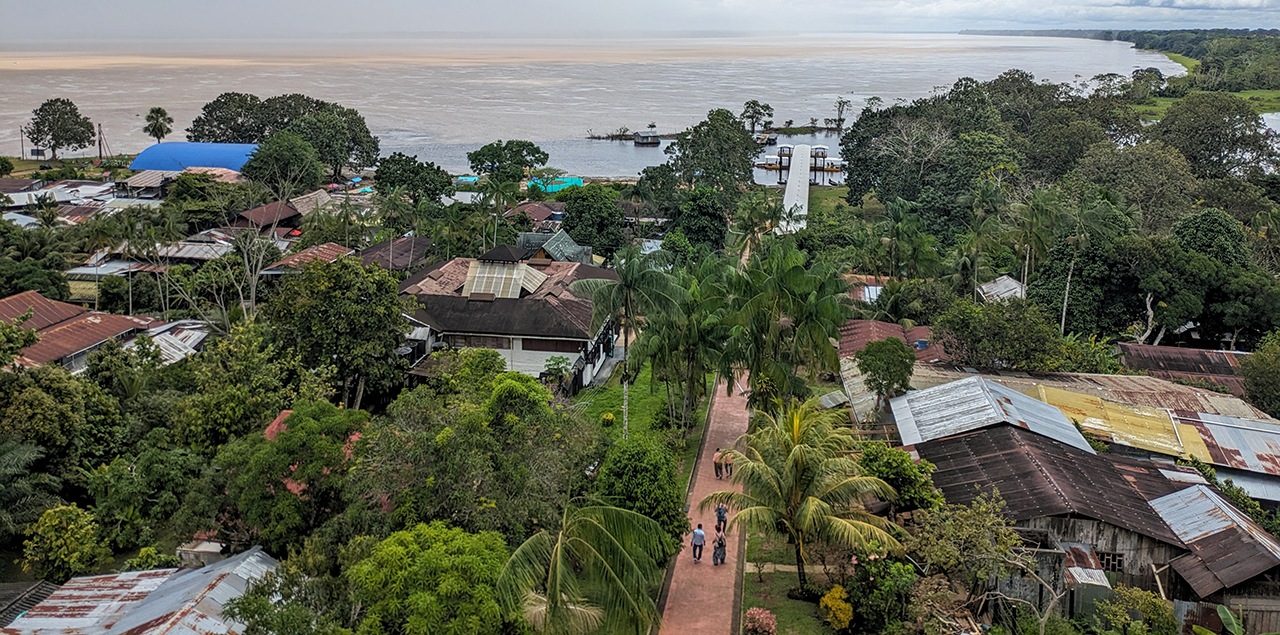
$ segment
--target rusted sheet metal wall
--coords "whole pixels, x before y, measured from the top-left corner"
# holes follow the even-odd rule
[[[1216,604],[1174,600],[1174,616],[1180,626],[1182,635],[1194,635],[1193,626],[1201,626],[1215,633],[1224,632],[1222,623],[1216,612]]]
[[[1243,618],[1245,634],[1252,635],[1280,632],[1280,598],[1271,597],[1265,598],[1248,597],[1244,598],[1229,596],[1223,599],[1223,603]],[[1174,601],[1174,612],[1180,626],[1182,635],[1194,635],[1193,626],[1201,626],[1215,633],[1224,633],[1223,625],[1217,611],[1218,604],[1205,602]]]
[[[1123,571],[1136,580],[1148,580],[1151,591],[1156,591],[1154,580],[1151,576],[1151,564],[1161,568],[1171,559],[1179,554],[1181,550],[1146,536],[1114,526],[1108,523],[1086,519],[1051,517],[1041,517],[1017,523],[1017,526],[1050,531],[1062,542],[1080,543],[1091,545],[1096,553],[1101,552],[1119,553],[1124,555]]]

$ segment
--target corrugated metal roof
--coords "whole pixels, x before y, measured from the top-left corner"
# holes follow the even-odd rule
[[[1127,343],[1119,343],[1118,347],[1121,354],[1121,362],[1127,369],[1143,371],[1150,375],[1167,379],[1206,380],[1231,389],[1233,395],[1244,397],[1244,382],[1239,366],[1239,361],[1250,354],[1234,351],[1221,351],[1163,346],[1156,346]]]
[[[322,260],[326,262],[334,262],[340,257],[354,253],[352,249],[333,243],[326,243],[307,248],[284,258],[271,265],[267,271],[278,272],[287,269],[297,269],[314,260]]]
[[[1035,386],[1042,385],[1097,397],[1118,403],[1166,409],[1211,413],[1250,419],[1273,420],[1269,416],[1236,397],[1174,383],[1160,378],[1142,375],[1111,375],[1076,373],[1038,373],[1033,375],[1023,372],[983,372],[981,376],[1029,395]],[[912,379],[912,386],[921,389],[939,385],[978,374],[954,368],[936,365],[917,364]]]
[[[92,348],[112,339],[131,332],[149,328],[154,321],[148,318],[98,313],[91,313],[67,320],[56,325],[39,331],[40,341],[22,350],[22,356],[19,361],[25,365],[50,363]]]
[[[909,392],[890,401],[902,444],[913,445],[999,424],[1008,424],[1023,428],[1092,454],[1094,450],[1061,411],[1045,403],[981,377],[971,377],[928,389]]]
[[[1025,298],[1026,286],[1020,282],[1007,275],[1002,275],[991,281],[978,286],[978,292],[984,300],[989,302],[1014,298]]]
[[[1199,563],[1185,563],[1175,568],[1200,596],[1204,597],[1220,589],[1232,587],[1280,565],[1280,542],[1205,485],[1195,485],[1151,501],[1151,506],[1176,534]]]
[[[981,494],[997,491],[1005,502],[1008,515],[1015,521],[1054,516],[1078,515],[1094,519],[1180,547],[1178,538],[1152,509],[1147,500],[1151,494],[1164,495],[1179,485],[1163,480],[1155,467],[1144,469],[1141,463],[1110,456],[1094,454],[1014,426],[1001,425],[915,445],[918,456],[936,465],[933,480],[948,502],[965,505]]]
[[[297,209],[292,206],[288,201],[277,201],[239,213],[240,217],[254,226],[260,228],[278,224],[283,221],[300,215]]]
[[[1280,477],[1280,424],[1229,417],[1215,414],[1174,411],[1175,420],[1182,425],[1179,429],[1190,429],[1197,432],[1205,447],[1206,456],[1201,456],[1202,460],[1236,469]]]
[[[124,184],[130,188],[152,188],[161,187],[164,183],[180,174],[180,171],[158,170],[145,170],[124,180]]]
[[[5,212],[2,217],[3,221],[11,222],[23,229],[30,229],[40,226],[40,221],[30,216],[14,212]]]
[[[197,142],[165,142],[151,145],[140,153],[129,166],[132,170],[181,170],[191,167],[216,167],[239,171],[257,148],[257,144],[203,143]]]
[[[426,251],[432,244],[431,238],[406,236],[390,241],[384,241],[370,246],[356,253],[365,266],[379,265],[386,269],[393,270],[409,269],[426,261]]]
[[[1260,474],[1214,465],[1217,478],[1221,481],[1230,479],[1233,484],[1244,489],[1250,497],[1265,501],[1280,503],[1280,478],[1266,474]]]
[[[1097,397],[1063,390],[1039,384],[1031,389],[1030,395],[1061,410],[1069,419],[1080,424],[1084,429],[1105,441],[1178,457],[1183,456],[1185,452],[1182,441],[1168,412],[1162,409],[1109,402]]]
[[[5,635],[51,635],[55,633],[85,635],[229,635],[242,633],[245,626],[221,616],[222,607],[231,599],[242,595],[249,583],[275,569],[277,562],[257,547],[222,561],[196,569],[166,569],[76,578],[1,632]]]
[[[190,173],[200,173],[212,175],[215,181],[223,183],[237,183],[245,180],[238,171],[224,168],[206,167],[188,167],[183,171]]]
[[[1064,552],[1064,565],[1066,569],[1066,582],[1070,584],[1091,584],[1111,588],[1108,580],[1093,547],[1083,543],[1063,542],[1059,544]]]
[[[88,312],[87,308],[46,298],[32,289],[0,300],[0,319],[9,322],[25,314],[29,309],[33,315],[23,324],[22,328],[40,330]]]

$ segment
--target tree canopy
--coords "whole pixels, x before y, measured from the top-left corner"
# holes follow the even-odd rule
[[[505,142],[499,140],[468,153],[467,157],[473,173],[488,175],[491,179],[501,182],[518,182],[525,178],[530,170],[546,165],[550,155],[531,142],[520,140],[509,140]]]
[[[33,119],[24,129],[27,139],[36,147],[51,150],[51,158],[56,159],[59,150],[77,150],[87,147],[93,143],[96,137],[94,127],[88,117],[82,115],[74,102],[64,98],[54,98],[46,101],[33,111]]]

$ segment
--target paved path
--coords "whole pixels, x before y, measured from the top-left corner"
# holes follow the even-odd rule
[[[698,512],[698,503],[711,492],[734,488],[727,478],[720,480],[715,479],[712,457],[717,448],[727,448],[748,430],[747,398],[735,387],[732,396],[726,397],[723,381],[716,384],[716,394],[703,453],[694,475],[693,491],[689,499],[691,527],[701,523],[708,538],[701,563],[694,563],[686,535],[684,550],[678,555],[664,612],[662,634],[731,635],[737,585],[741,581],[736,572],[740,557],[739,548],[742,543],[737,535],[728,535],[725,565],[713,566],[711,538],[714,533],[715,511]]]

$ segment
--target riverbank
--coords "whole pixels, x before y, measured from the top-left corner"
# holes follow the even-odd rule
[[[1280,90],[1251,90],[1230,93],[1247,101],[1260,116],[1272,113],[1280,113]],[[1181,100],[1182,98],[1156,97],[1151,99],[1153,103],[1136,107],[1137,111],[1143,120],[1152,121],[1162,118],[1172,104]]]

